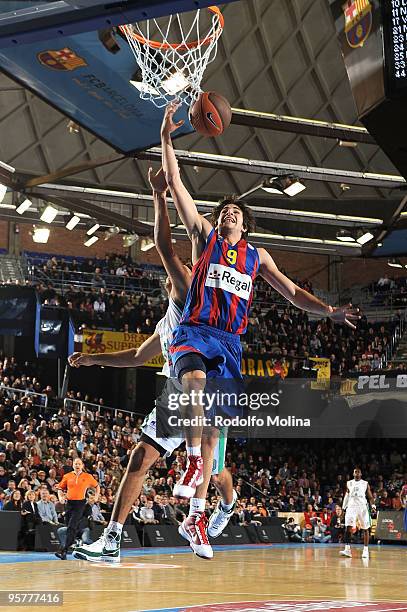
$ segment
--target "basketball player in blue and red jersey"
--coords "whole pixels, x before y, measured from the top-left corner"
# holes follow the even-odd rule
[[[400,496],[401,498],[402,507],[404,508],[404,531],[407,532],[407,483],[403,485]]]
[[[350,305],[335,309],[299,287],[279,271],[270,254],[263,248],[256,248],[246,240],[246,236],[253,228],[252,216],[248,207],[242,200],[226,197],[213,212],[212,223],[199,214],[194,201],[182,182],[171,138],[171,134],[181,126],[183,121],[174,121],[174,115],[180,104],[174,100],[166,108],[161,129],[162,151],[162,164],[168,185],[179,215],[192,242],[192,256],[193,264],[192,279],[180,324],[174,332],[170,352],[171,365],[175,376],[181,380],[184,392],[193,398],[192,392],[204,389],[207,377],[241,378],[241,350],[240,335],[245,334],[253,292],[253,283],[257,275],[261,276],[276,290],[297,307],[317,315],[330,317],[336,322],[355,328],[353,322],[360,317]],[[188,459],[185,471],[174,489],[174,495],[191,497],[190,515],[180,527],[180,534],[190,541],[191,546],[207,544],[205,511],[205,500],[212,462],[212,457],[205,457],[205,466],[201,454],[202,428],[192,427],[185,431]],[[204,414],[203,408],[191,402],[189,414],[193,416]]]

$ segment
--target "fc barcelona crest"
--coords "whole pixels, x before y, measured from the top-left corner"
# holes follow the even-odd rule
[[[345,33],[348,43],[352,48],[356,48],[362,46],[368,37],[370,33],[372,25],[372,6],[368,0],[348,0],[343,6],[343,8],[345,19]]]
[[[49,68],[60,71],[72,71],[81,67],[87,66],[86,61],[69,48],[64,48],[60,50],[49,50],[41,52],[36,55],[40,63]]]

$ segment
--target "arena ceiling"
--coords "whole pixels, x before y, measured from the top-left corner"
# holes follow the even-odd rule
[[[226,23],[216,60],[207,68],[202,88],[222,92],[235,108],[354,125],[358,125],[356,111],[336,36],[327,0],[242,0],[221,6]],[[205,139],[196,134],[177,138],[176,149],[300,166],[346,171],[343,180],[304,180],[307,189],[294,198],[271,196],[259,188],[246,198],[259,209],[256,214],[259,234],[270,234],[275,238],[259,237],[258,242],[286,248],[338,254],[361,254],[361,249],[335,245],[337,230],[352,225],[367,228],[362,222],[348,223],[342,219],[306,217],[288,211],[306,211],[379,219],[384,227],[404,228],[399,216],[403,194],[399,189],[353,183],[346,180],[346,172],[399,174],[377,145],[360,143],[355,147],[341,147],[336,139],[283,131],[233,124],[220,139]],[[0,73],[0,159],[28,177],[48,175],[64,168],[118,154],[84,129],[72,133],[67,129],[68,118],[4,75]],[[193,162],[183,166],[183,177],[190,192],[200,200],[216,201],[225,193],[243,194],[260,184],[265,176],[261,168],[245,167],[249,171],[219,169],[220,163],[208,168]],[[119,190],[148,195],[147,169],[151,162],[143,159],[122,159],[116,162],[66,177],[52,183]],[[140,199],[108,197],[98,199],[116,203],[113,211],[130,218]],[[40,185],[36,192],[44,197],[47,192]],[[311,238],[333,242],[313,244]],[[73,199],[76,195],[68,192],[62,196]],[[137,229],[137,224],[131,223],[125,229]]]

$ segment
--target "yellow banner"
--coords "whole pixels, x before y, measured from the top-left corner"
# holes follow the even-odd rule
[[[311,388],[317,390],[325,390],[330,388],[331,368],[330,359],[313,357],[309,359],[316,364],[313,369],[317,369],[317,380],[311,382]]]
[[[82,334],[82,352],[89,354],[114,352],[133,348],[137,348],[150,336],[146,334],[104,331],[100,330],[84,330]],[[278,374],[282,379],[287,376],[288,370],[288,364],[274,359],[269,355],[252,354],[249,356],[243,354],[241,370],[243,376],[272,377]],[[159,355],[143,365],[151,367],[162,368],[164,364],[164,358]]]
[[[285,362],[282,363],[269,355],[252,354],[251,357],[243,353],[241,369],[242,376],[267,377],[272,377],[278,375],[283,379],[287,376],[288,370],[288,364]]]
[[[142,334],[123,332],[116,332],[96,330],[83,330],[82,352],[89,354],[102,353],[109,353],[134,348],[138,348],[150,336],[147,334]],[[143,364],[146,366],[162,368],[164,364],[164,358],[160,355]]]
[[[356,391],[355,389],[356,385],[357,387],[358,379],[346,379],[341,381],[340,390],[340,394],[343,395],[356,395]]]

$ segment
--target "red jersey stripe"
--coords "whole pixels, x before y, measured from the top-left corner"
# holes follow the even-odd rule
[[[253,298],[253,292],[252,292],[247,304],[247,306],[245,314],[242,318],[241,324],[240,325],[236,333],[239,334],[243,333],[246,329],[248,324],[248,313],[250,310]],[[259,265],[259,261],[257,258],[254,265],[252,274],[252,278],[255,279]]]
[[[176,353],[183,351],[194,352],[199,353],[201,352],[197,349],[191,346],[186,345],[182,345],[180,346],[171,346],[169,347],[169,351],[171,354]]]
[[[193,308],[190,317],[190,321],[198,322],[200,313],[203,307],[205,298],[205,280],[207,273],[209,263],[217,236],[216,232],[213,232],[210,242],[206,247],[198,261],[194,267],[199,265],[199,269],[197,273],[198,277],[198,287],[199,295],[196,304]]]

